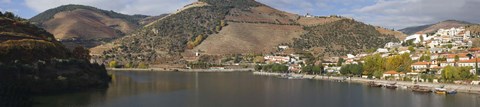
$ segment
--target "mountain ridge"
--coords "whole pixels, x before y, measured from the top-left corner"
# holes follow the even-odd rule
[[[439,29],[448,29],[454,27],[462,27],[473,24],[473,23],[468,22],[464,21],[454,20],[446,20],[444,21],[438,22],[433,24],[421,25],[419,26],[409,27],[399,30],[400,31],[404,33],[409,35],[417,33],[433,33]]]
[[[309,26],[317,26],[344,20],[348,20],[345,25],[356,23],[357,21],[339,16],[317,17],[307,17],[289,13],[275,9],[252,0],[199,0],[199,2],[208,4],[196,7],[188,8],[153,22],[150,26],[146,26],[127,36],[121,38],[109,44],[91,49],[93,53],[99,55],[104,58],[104,61],[133,62],[163,63],[176,64],[185,64],[185,59],[191,56],[193,51],[202,51],[207,50],[206,54],[227,54],[268,53],[276,51],[270,49],[282,44],[289,44],[294,43],[295,38],[302,38],[299,36],[305,33],[312,32],[312,30],[305,29]],[[362,26],[368,26],[368,32],[373,32],[371,37],[376,38],[388,38],[397,39],[393,34],[398,34],[398,37],[405,36],[404,34],[362,23],[358,23]],[[358,30],[351,30],[349,33],[357,34],[360,38],[370,33],[354,33]],[[259,38],[274,38],[276,37],[286,37],[281,40],[275,41]],[[371,45],[377,48],[390,41],[377,41],[378,45]],[[251,45],[255,47],[240,47],[234,46],[231,44],[239,44],[243,46]],[[286,31],[283,33],[277,33],[274,35],[262,31],[279,32]],[[228,50],[228,48],[235,50],[235,49],[244,51],[220,51],[223,50]],[[225,40],[221,39],[212,39],[216,37],[229,38]],[[327,29],[326,32],[336,31],[336,29]],[[257,40],[266,40],[264,41],[255,41],[251,38],[257,38]],[[226,44],[219,41],[232,41]],[[206,48],[217,49],[208,51]],[[333,39],[336,37],[327,37]],[[366,44],[358,44],[362,46]]]

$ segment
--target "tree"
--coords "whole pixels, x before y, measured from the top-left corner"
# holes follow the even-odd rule
[[[220,22],[220,26],[223,27],[227,26],[226,25],[226,24],[225,20],[221,20]]]
[[[216,25],[215,30],[217,33],[221,31],[222,27],[221,26],[217,26]]]
[[[311,65],[307,65],[303,67],[302,67],[301,71],[307,73],[309,73],[313,71],[313,67]]]
[[[385,59],[380,56],[379,54],[375,54],[375,55],[368,56],[364,58],[363,69],[363,74],[368,75],[370,76],[374,74],[374,71],[385,71]]]
[[[456,59],[454,59],[456,63],[457,62],[459,61],[459,56],[457,55],[456,54],[454,58]]]
[[[344,62],[346,61],[342,58],[339,58],[337,64],[337,66],[342,66],[343,62]]]
[[[4,15],[3,14],[0,10],[0,17]]]
[[[7,18],[14,19],[15,17],[15,16],[12,12],[8,12],[8,11],[4,13],[4,16]]]
[[[73,51],[73,56],[78,59],[82,59],[89,60],[91,59],[90,52],[90,51],[82,46],[77,46],[79,47],[75,47]]]
[[[378,71],[374,71],[373,77],[374,76],[377,78],[381,78],[382,77],[384,72],[380,70],[376,70]]]
[[[350,67],[349,69],[350,65],[345,65],[341,67],[340,72],[342,75],[346,75],[352,73],[350,71]]]
[[[424,40],[424,39],[423,35],[419,35],[421,36],[419,37],[421,42],[425,41]]]
[[[133,64],[130,62],[126,64],[125,63],[124,68],[133,68]]]
[[[410,53],[414,53],[415,51],[414,47],[413,46],[409,46],[408,49],[410,52]]]
[[[139,62],[138,68],[140,68],[144,69],[148,68],[148,65],[142,62],[140,64]]]
[[[116,68],[117,66],[117,62],[115,61],[110,61],[108,65],[109,65],[110,68]]]
[[[262,57],[264,56],[256,56],[254,60],[255,63],[264,63],[265,61],[266,60]]]
[[[322,70],[322,67],[320,66],[314,66],[312,69],[312,74],[320,74]]]

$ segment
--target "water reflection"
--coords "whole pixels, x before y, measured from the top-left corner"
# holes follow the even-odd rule
[[[310,80],[295,80],[279,79],[274,77],[262,76],[255,76],[250,73],[194,73],[172,72],[113,72],[113,81],[107,90],[96,90],[80,93],[38,97],[34,100],[39,104],[35,106],[51,107],[60,106],[88,106],[111,107],[133,107],[138,106],[157,107],[161,106],[170,107],[314,107],[318,106],[335,107],[479,107],[479,95],[464,94],[460,94],[449,96],[430,94],[417,94],[407,90],[392,90],[388,89],[367,87],[363,85],[354,83],[342,83],[326,81]]]

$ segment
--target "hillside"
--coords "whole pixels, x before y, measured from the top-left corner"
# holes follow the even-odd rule
[[[54,39],[53,35],[42,29],[32,24],[27,20],[16,17],[11,13],[2,14],[0,11],[0,94],[3,100],[10,101],[18,97],[9,95],[16,92],[38,94],[49,93],[56,93],[68,90],[81,90],[89,88],[106,86],[110,80],[110,78],[107,74],[104,66],[96,64],[91,64],[88,60],[88,51],[79,48],[74,51],[70,51],[63,45]],[[6,92],[3,87],[8,87]],[[10,96],[5,98],[3,95]]]
[[[444,21],[433,24],[418,26],[413,27],[409,27],[399,30],[400,31],[404,33],[409,35],[417,33],[433,33],[437,31],[439,29],[448,29],[454,27],[463,27],[472,24],[472,23],[467,22],[463,21],[451,20],[448,20]]]
[[[35,16],[30,19],[30,21],[38,26],[43,28],[54,35],[56,39],[64,41],[68,44],[73,44],[67,42],[75,42],[73,45],[78,42],[78,44],[88,47],[92,47],[91,44],[100,44],[97,42],[103,40],[107,41],[111,39],[121,37],[128,33],[132,32],[140,26],[141,22],[146,23],[143,19],[147,17],[142,15],[135,15],[131,16],[118,13],[111,11],[102,10],[94,7],[79,5],[65,5],[56,8],[50,9]]]
[[[326,24],[304,28],[309,32],[301,36],[301,38],[295,39],[293,45],[295,48],[306,49],[312,49],[315,53],[319,53],[321,57],[322,56],[333,56],[351,54],[357,54],[367,49],[383,47],[385,43],[393,41],[398,42],[399,40],[393,35],[388,35],[380,33],[374,26],[366,25],[366,24],[349,19],[344,19]]]
[[[323,36],[333,44],[340,46],[351,45],[336,43],[341,41],[336,36],[322,35],[320,34],[353,34],[360,41],[364,41],[354,46],[347,48],[358,52],[371,46],[371,48],[382,46],[391,40],[396,41],[395,35],[400,38],[405,35],[401,33],[368,25],[354,21],[344,21],[350,19],[337,16],[327,17],[306,17],[281,11],[251,0],[201,0],[184,7],[179,11],[162,18],[135,32],[111,43],[91,49],[95,54],[101,55],[105,61],[115,60],[121,62],[145,62],[157,64],[181,64],[186,62],[182,60],[192,54],[191,52],[200,50],[205,54],[216,55],[235,54],[258,53],[268,53],[276,51],[276,47],[281,44],[289,44],[293,46],[299,42],[300,38],[318,37]],[[342,28],[331,28],[319,29],[329,33],[312,33],[306,37],[304,34],[317,31],[311,28],[328,24],[341,24],[345,22],[344,26],[359,23],[359,25],[350,27],[346,32],[340,32]],[[297,46],[301,49],[317,47],[324,48],[327,46],[317,45],[311,45],[315,43],[301,44],[311,46],[307,47]],[[366,28],[359,30],[355,30],[351,27],[360,27]],[[332,53],[329,51],[322,51],[321,54]]]

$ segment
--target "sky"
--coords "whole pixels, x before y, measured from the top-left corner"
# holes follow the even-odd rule
[[[318,16],[339,15],[349,17],[373,25],[388,28],[399,29],[407,27],[429,24],[451,19],[466,21],[474,23],[480,23],[480,12],[476,12],[480,9],[480,0],[257,0],[257,1],[268,5],[277,9],[297,14],[304,15],[308,13]],[[39,13],[49,9],[68,4],[79,4],[93,6],[101,9],[114,11],[126,14],[131,14],[158,15],[173,12],[187,4],[191,3],[198,0],[0,0],[0,11],[10,11],[24,18],[30,18]]]

